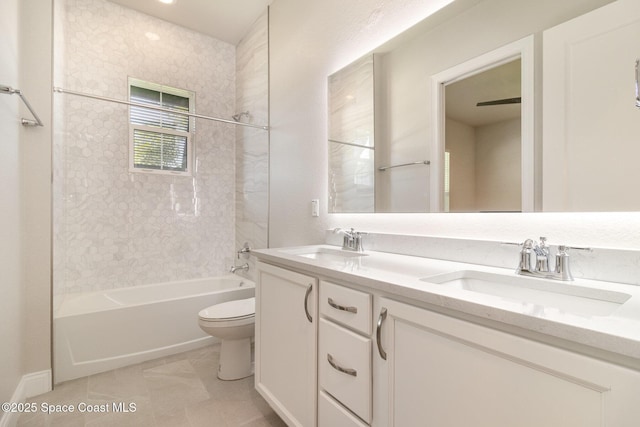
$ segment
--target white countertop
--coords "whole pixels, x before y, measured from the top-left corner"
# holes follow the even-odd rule
[[[569,286],[574,285],[588,288],[618,292],[630,295],[629,299],[607,315],[593,315],[564,312],[557,308],[525,303],[515,300],[431,283],[419,279],[432,278],[443,274],[464,270],[480,271],[515,277],[522,277],[515,274],[515,260],[513,270],[480,265],[365,250],[365,256],[340,259],[313,259],[298,255],[321,249],[340,250],[340,247],[325,245],[308,246],[254,250],[253,254],[260,260],[306,271],[311,274],[368,288],[390,296],[396,296],[519,328],[632,359],[630,364],[640,369],[640,286],[576,278],[573,282],[551,282]]]

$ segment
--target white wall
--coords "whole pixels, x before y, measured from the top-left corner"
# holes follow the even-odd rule
[[[51,230],[52,126],[51,88],[52,84],[52,2],[48,0],[20,0],[20,52],[21,56],[20,69],[20,84],[32,105],[43,122],[45,127],[31,128],[21,127],[22,163],[22,180],[21,195],[23,206],[23,241],[26,331],[22,341],[25,351],[23,362],[24,371],[30,373],[49,370],[51,365],[51,334],[50,330],[51,302]],[[30,115],[23,110],[23,115]]]
[[[446,144],[446,149],[450,154],[450,212],[474,212],[478,210],[476,200],[476,186],[477,188],[476,171],[477,166],[476,159],[476,143],[475,128],[469,125],[447,118],[445,123]]]
[[[517,212],[522,210],[521,173],[521,119],[513,119],[477,127],[475,132],[476,146],[476,199],[478,211],[510,211]]]
[[[0,212],[0,270],[2,274],[0,291],[0,401],[9,401],[24,374],[50,370],[50,247],[51,107],[51,3],[46,0],[8,0],[3,2],[0,17],[0,83],[20,89],[35,109],[45,126],[36,128],[20,126],[20,117],[31,118],[30,114],[23,105],[17,95],[0,95],[0,127],[2,134],[0,157],[4,162],[0,173],[0,198],[2,205]]]
[[[375,58],[378,63],[376,70],[376,90],[381,100],[376,100],[376,129],[379,142],[376,152],[376,166],[398,165],[426,160],[430,160],[430,147],[426,142],[425,133],[424,108],[416,108],[415,98],[420,96],[421,86],[418,82],[428,77],[422,73],[415,75],[417,69],[416,64],[422,63],[422,52],[398,48],[389,52],[376,54]],[[383,172],[376,171],[376,194],[377,212],[428,212],[430,208],[429,186],[431,166],[421,165],[397,168]],[[379,203],[378,198],[382,198],[386,203]],[[380,150],[385,156],[377,156]],[[416,85],[407,85],[406,82],[412,82]]]
[[[322,242],[325,229],[352,226],[363,230],[498,240],[518,240],[545,235],[554,243],[630,248],[640,247],[640,213],[601,214],[583,213],[497,214],[337,214],[327,215],[325,205],[320,219],[310,216],[310,200],[317,197],[326,202],[327,147],[326,142],[326,80],[327,76],[410,26],[427,14],[428,2],[407,0],[359,2],[296,0],[275,0],[271,8],[271,67],[270,104],[271,126],[270,243],[271,247]],[[429,56],[449,63],[447,67],[546,27],[556,24],[606,1],[575,0],[571,1],[485,0],[475,10],[456,21],[456,25],[447,31],[440,27],[437,40],[456,40],[455,49],[443,45]],[[469,40],[477,41],[472,48],[466,47]]]
[[[0,341],[2,345],[0,352],[0,398],[2,402],[9,401],[22,375],[22,341],[24,333],[24,325],[23,320],[24,306],[23,302],[24,286],[21,268],[22,263],[21,220],[22,213],[20,195],[20,177],[19,98],[15,95],[0,95],[0,126],[3,136],[0,146],[0,156],[3,160],[3,166],[0,170],[0,179],[3,184],[0,188],[0,197],[3,206],[0,212],[0,271],[2,271],[2,284],[0,288]],[[3,3],[3,10],[0,19],[2,34],[0,38],[0,84],[8,85],[19,88],[18,63],[19,59],[18,26],[18,0],[8,0]]]

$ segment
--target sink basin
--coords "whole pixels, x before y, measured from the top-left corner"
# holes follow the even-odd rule
[[[357,252],[353,252],[345,250],[322,247],[318,247],[314,248],[306,248],[289,251],[285,251],[288,253],[311,259],[330,261],[342,261],[359,258],[359,257],[368,256],[368,254]]]
[[[553,308],[565,313],[594,316],[608,316],[628,300],[631,296],[625,293],[581,286],[570,283],[528,277],[504,275],[472,270],[464,270],[432,277],[419,279],[423,281],[476,293],[498,297],[506,301],[517,302],[526,305],[532,305],[534,311],[543,308]]]

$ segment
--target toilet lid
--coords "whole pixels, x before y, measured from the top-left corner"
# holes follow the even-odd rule
[[[204,309],[199,312],[199,318],[206,320],[219,320],[238,319],[250,317],[255,315],[255,297],[251,298],[231,301],[214,305]]]

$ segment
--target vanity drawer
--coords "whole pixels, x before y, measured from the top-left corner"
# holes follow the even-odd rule
[[[352,289],[321,280],[319,293],[320,313],[329,318],[363,333],[367,335],[371,335],[372,303],[372,298],[370,294]]]
[[[318,366],[320,387],[367,423],[371,423],[372,409],[372,377],[371,340],[346,329],[325,319],[319,319],[319,343]]]
[[[318,427],[365,427],[368,426],[339,404],[330,396],[323,391],[319,392],[318,407]]]

